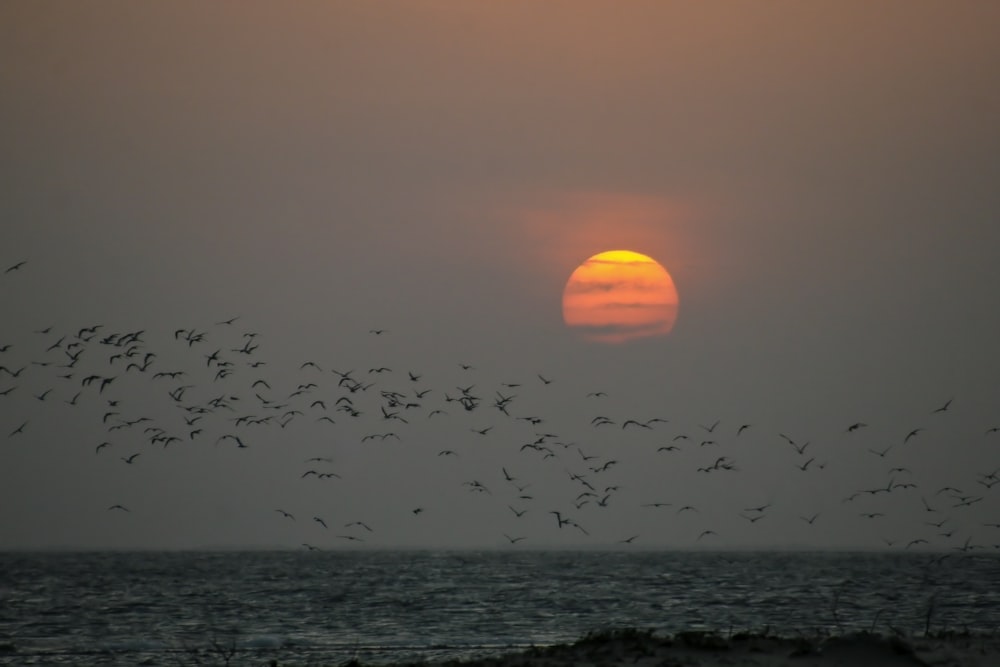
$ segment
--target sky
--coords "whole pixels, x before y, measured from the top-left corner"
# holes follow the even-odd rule
[[[544,3],[393,2],[265,3],[5,2],[0,8],[0,313],[0,549],[357,548],[996,549],[1000,543],[1000,431],[1000,314],[995,286],[1000,284],[1000,90],[997,86],[999,8],[991,2],[629,3],[586,1]],[[676,320],[670,333],[615,343],[591,341],[563,323],[562,297],[568,278],[588,257],[609,250],[634,250],[660,262],[677,286]]]

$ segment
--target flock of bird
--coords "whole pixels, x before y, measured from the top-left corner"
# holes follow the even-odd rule
[[[949,452],[920,458],[914,452],[920,441],[952,420],[958,403],[950,398],[924,410],[926,422],[899,429],[896,437],[864,438],[870,423],[848,418],[836,432],[795,438],[784,430],[725,418],[686,421],[682,416],[619,414],[629,400],[615,402],[616,387],[582,388],[541,370],[502,379],[458,358],[444,368],[401,367],[389,362],[358,366],[316,358],[283,365],[264,354],[265,340],[240,317],[223,317],[204,326],[181,325],[170,331],[116,328],[99,323],[12,331],[8,322],[0,328],[0,462],[15,449],[36,446],[55,423],[82,418],[91,430],[78,436],[101,475],[126,475],[185,449],[234,458],[263,449],[286,464],[256,471],[287,496],[265,509],[248,502],[262,522],[281,522],[294,527],[294,546],[311,550],[349,544],[396,545],[395,530],[418,536],[428,516],[440,516],[439,531],[490,533],[496,545],[598,544],[696,546],[824,543],[821,530],[859,535],[855,543],[874,539],[886,549],[1000,550],[1000,502],[1000,426],[983,424],[976,442],[948,443]],[[982,468],[945,482],[933,471],[917,469],[920,461],[956,455],[955,447],[971,448]],[[143,495],[109,499],[100,507],[111,521],[142,513]],[[395,331],[369,328],[374,350]],[[778,527],[758,540],[753,533],[770,524]],[[4,276],[24,270],[22,262],[7,267]]]

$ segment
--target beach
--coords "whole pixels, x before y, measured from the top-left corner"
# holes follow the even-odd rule
[[[512,667],[624,666],[643,667],[720,667],[724,666],[777,667],[788,665],[819,667],[891,667],[900,666],[961,667],[993,667],[1000,663],[1000,640],[995,636],[976,636],[953,633],[912,638],[863,633],[823,637],[779,637],[762,634],[738,633],[728,637],[715,633],[694,631],[662,636],[651,632],[636,630],[621,630],[589,635],[575,642],[478,660],[431,663],[439,666]]]

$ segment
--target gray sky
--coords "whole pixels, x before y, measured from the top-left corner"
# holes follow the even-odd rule
[[[733,6],[575,1],[548,4],[438,2],[275,4],[4,3],[0,10],[0,156],[0,270],[26,263],[0,275],[0,348],[0,422],[0,547],[475,546],[513,548],[613,544],[637,534],[632,547],[907,547],[997,546],[1000,516],[998,378],[1000,259],[999,8],[991,3],[763,3]],[[670,335],[613,345],[584,342],[562,323],[561,294],[569,274],[591,254],[620,248],[646,253],[667,267],[680,295],[677,323]],[[476,408],[453,401],[470,384]],[[351,392],[333,369],[370,388]],[[130,358],[126,338],[143,330]],[[497,393],[517,397],[498,410]],[[553,510],[579,524],[559,526]]]

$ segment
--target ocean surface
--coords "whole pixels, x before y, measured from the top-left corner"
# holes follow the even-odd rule
[[[340,664],[352,658],[379,663],[475,656],[575,640],[590,631],[629,627],[652,629],[665,633],[691,629],[769,631],[784,635],[855,630],[923,632],[929,620],[932,630],[996,632],[1000,625],[1000,557],[994,554],[866,553],[741,553],[586,551],[437,552],[427,551],[274,552],[61,552],[0,554],[0,664],[11,665],[161,665],[230,664]]]

